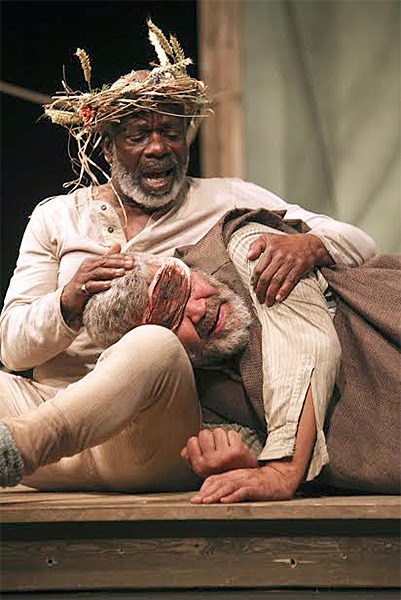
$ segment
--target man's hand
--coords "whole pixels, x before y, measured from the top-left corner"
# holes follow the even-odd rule
[[[116,243],[111,246],[105,255],[98,257],[85,259],[80,266],[68,284],[65,286],[61,295],[61,310],[64,319],[70,327],[78,327],[80,324],[84,308],[88,298],[92,295],[110,288],[112,279],[123,276],[127,270],[132,269],[134,262],[132,257],[125,254],[121,254],[121,245]]]
[[[298,282],[304,275],[316,266],[331,265],[333,262],[325,247],[317,236],[310,234],[263,234],[250,245],[247,258],[252,261],[259,258],[253,274],[252,283],[260,304],[265,302],[269,306],[273,305],[275,301],[282,301],[287,297]]]
[[[236,431],[223,429],[218,427],[214,429],[205,429],[200,431],[198,435],[190,438],[180,454],[182,458],[186,459],[194,473],[202,477],[206,477],[213,474],[220,473],[234,469],[257,467],[257,456],[246,446],[241,437]]]
[[[258,501],[287,500],[292,498],[295,493],[298,486],[297,480],[293,477],[269,465],[250,469],[239,469],[208,477],[203,483],[199,491],[195,496],[191,498],[191,502],[195,504],[226,503],[233,503],[245,501]]]
[[[294,454],[291,458],[273,460],[264,466],[251,468],[238,468],[219,474],[215,474],[206,478],[199,491],[190,501],[196,504],[225,503],[231,503],[245,501],[255,501],[284,500],[291,499],[304,479],[312,454],[317,434],[314,408],[311,388],[309,386],[299,421]]]

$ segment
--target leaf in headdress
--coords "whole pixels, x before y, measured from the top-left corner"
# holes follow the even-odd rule
[[[185,60],[185,55],[176,37],[172,35],[170,35],[170,43],[175,55],[176,61]]]
[[[162,31],[148,18],[147,24],[149,29],[149,39],[155,49],[159,59],[160,65],[165,66],[170,63],[167,54],[174,58],[174,52],[170,44],[167,39],[164,35]]]
[[[82,120],[77,114],[68,111],[53,109],[49,107],[45,107],[45,114],[50,118],[53,123],[67,127],[80,124]]]
[[[149,30],[149,39],[151,43],[154,47],[158,57],[160,65],[164,67],[165,66],[169,66],[170,62],[156,35],[153,31]]]
[[[75,55],[79,58],[84,75],[85,81],[87,82],[89,90],[91,91],[91,69],[90,60],[88,55],[85,50],[78,48],[77,49]]]

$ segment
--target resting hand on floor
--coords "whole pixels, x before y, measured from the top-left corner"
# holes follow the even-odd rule
[[[233,503],[247,501],[260,501],[287,500],[292,498],[298,487],[298,481],[284,463],[282,463],[284,468],[276,467],[271,464],[260,467],[231,470],[227,472],[207,477],[197,494],[190,501],[195,504],[228,503]]]

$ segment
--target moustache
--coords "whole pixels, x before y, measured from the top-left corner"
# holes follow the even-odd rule
[[[168,170],[177,167],[178,163],[174,156],[165,156],[167,157],[155,158],[147,159],[141,163],[141,168],[142,172],[160,172]]]

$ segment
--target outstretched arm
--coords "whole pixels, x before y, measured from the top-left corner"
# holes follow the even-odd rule
[[[328,459],[323,432],[323,424],[326,408],[331,395],[340,356],[338,339],[319,284],[315,277],[304,278],[286,300],[271,307],[259,303],[250,283],[253,271],[252,263],[246,258],[249,245],[262,233],[269,233],[268,229],[252,224],[244,227],[233,235],[228,246],[230,255],[245,285],[249,289],[255,311],[262,325],[263,395],[268,431],[267,442],[258,457],[258,467],[229,469],[225,473],[208,476],[193,502],[230,502],[254,499],[268,500],[291,498],[304,479],[314,479]]]
[[[309,388],[299,421],[294,454],[291,458],[287,459],[267,461],[265,465],[248,468],[234,468],[220,474],[212,475],[206,478],[199,491],[190,501],[197,504],[222,503],[228,503],[257,500],[262,501],[291,499],[304,479],[309,465],[316,439],[316,423],[311,389]]]

